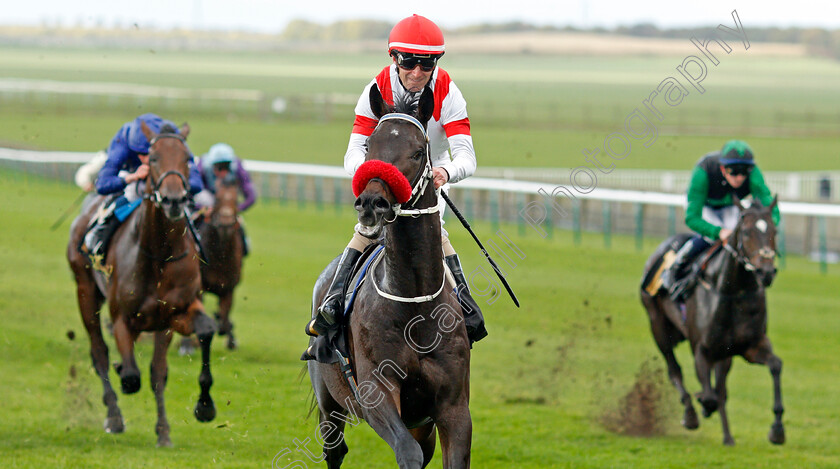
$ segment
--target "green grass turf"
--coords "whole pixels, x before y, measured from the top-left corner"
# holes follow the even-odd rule
[[[736,359],[730,378],[728,409],[736,448],[723,448],[718,416],[702,421],[700,430],[691,433],[679,427],[678,397],[660,370],[657,374],[669,405],[665,435],[651,438],[615,435],[597,423],[630,389],[643,362],[662,368],[637,291],[642,264],[657,242],[647,239],[643,252],[635,251],[633,239],[615,236],[610,250],[605,250],[600,236],[586,233],[580,246],[573,245],[571,232],[555,231],[553,239],[543,239],[528,230],[522,238],[515,226],[501,226],[526,257],[509,269],[509,278],[523,305],[517,310],[504,296],[491,305],[480,299],[491,335],[474,347],[471,367],[472,465],[480,468],[613,467],[836,467],[840,462],[838,419],[840,415],[840,367],[834,358],[840,351],[835,332],[840,327],[835,292],[840,272],[834,265],[822,276],[817,265],[791,256],[769,293],[770,337],[784,362],[783,385],[788,444],[777,448],[765,441],[772,418],[772,386],[768,370]],[[0,169],[0,221],[0,309],[4,321],[0,334],[0,392],[5,402],[0,430],[0,463],[4,467],[268,467],[276,453],[314,435],[315,418],[308,419],[308,378],[300,378],[301,363],[296,359],[307,341],[301,329],[309,307],[311,286],[320,269],[344,247],[355,219],[351,207],[299,208],[296,204],[260,203],[246,214],[254,252],[246,259],[243,284],[237,291],[233,315],[241,348],[233,353],[224,349],[222,340],[214,340],[212,362],[217,419],[207,425],[196,422],[191,413],[198,394],[199,361],[170,351],[166,398],[174,448],[154,448],[154,401],[147,382],[152,343],[141,341],[136,350],[144,382],[138,395],[117,395],[127,426],[126,434],[110,435],[102,431],[101,387],[90,366],[88,343],[75,303],[74,288],[64,256],[68,222],[53,232],[48,228],[77,195],[74,187]],[[393,453],[365,423],[345,432],[350,451],[345,467],[394,468]],[[482,263],[482,256],[465,232],[450,221],[447,227],[468,271]],[[677,351],[691,392],[699,390],[685,343]],[[475,228],[484,241],[492,238],[490,225],[477,223]],[[118,360],[110,337],[111,361]],[[430,467],[441,467],[439,452]]]

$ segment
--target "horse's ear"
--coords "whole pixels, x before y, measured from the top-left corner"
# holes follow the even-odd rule
[[[740,199],[737,195],[733,193],[732,196],[734,204],[739,207],[740,211],[746,210],[742,203]]]
[[[148,127],[145,121],[141,121],[141,130],[148,141],[151,142],[155,135],[153,131]]]
[[[773,199],[771,203],[768,208],[771,212],[777,205],[778,201],[778,194],[776,194]]]
[[[432,89],[427,85],[424,89],[419,99],[417,115],[418,120],[425,126],[432,116],[434,112],[435,108],[434,95]]]
[[[191,129],[188,123],[184,122],[180,127],[179,132],[180,135],[185,139],[187,139]]]
[[[370,89],[369,96],[370,106],[375,116],[379,119],[386,114],[390,113],[390,110],[386,102],[385,102],[377,85],[374,83]]]

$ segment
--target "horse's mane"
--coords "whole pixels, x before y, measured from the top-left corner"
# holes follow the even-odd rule
[[[422,91],[414,93],[410,92],[403,95],[395,97],[394,102],[394,112],[402,113],[414,116],[418,113],[419,101]]]
[[[172,125],[170,124],[164,124],[161,128],[159,132],[159,134],[176,134],[178,133],[178,129]]]

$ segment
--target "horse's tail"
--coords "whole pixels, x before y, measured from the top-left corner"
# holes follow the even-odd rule
[[[317,400],[314,391],[314,387],[310,386],[309,388],[309,392],[307,397],[309,401],[309,408],[306,415],[305,419],[309,419],[313,414],[318,407]],[[308,365],[304,364],[298,376],[299,384],[303,381],[304,377],[308,374]]]

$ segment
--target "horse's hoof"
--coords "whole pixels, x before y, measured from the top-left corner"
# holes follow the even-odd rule
[[[735,442],[733,438],[730,436],[725,436],[723,440],[723,445],[728,446],[735,446]]]
[[[780,423],[775,423],[771,426],[771,430],[768,436],[769,441],[773,444],[778,445],[784,444],[786,440],[784,426]]]
[[[112,417],[107,417],[104,422],[104,429],[106,433],[110,433],[115,434],[123,433],[125,430],[124,422],[120,414]]]
[[[186,342],[186,341],[181,343],[180,347],[178,352],[180,356],[190,356],[194,353],[195,349],[191,342]]]
[[[159,436],[158,439],[157,443],[157,447],[172,447],[172,443],[168,435],[164,435],[166,436]]]
[[[699,428],[699,420],[695,410],[691,407],[685,411],[683,418],[681,422],[684,427],[689,430],[694,430]]]
[[[121,376],[121,386],[123,394],[131,394],[135,393],[140,390],[141,384],[141,378],[139,372],[135,372],[127,371],[125,375]]]
[[[718,408],[718,403],[717,398],[713,396],[709,397],[704,396],[699,394],[697,397],[698,401],[703,408],[702,415],[706,418],[710,417]]]
[[[228,336],[227,345],[227,349],[230,350],[235,350],[238,348],[238,344],[233,335],[232,334]]]
[[[204,402],[200,399],[198,401],[194,410],[194,414],[197,420],[201,422],[207,422],[211,421],[215,418],[216,414],[215,406],[211,398],[208,397],[208,401]]]

